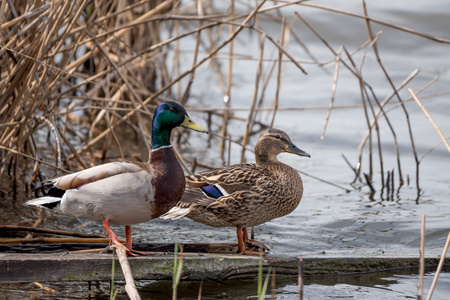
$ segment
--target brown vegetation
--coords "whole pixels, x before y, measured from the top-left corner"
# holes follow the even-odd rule
[[[356,163],[349,164],[355,173],[355,180],[364,181],[373,189],[374,159],[378,156],[382,190],[387,188],[387,195],[394,194],[394,185],[401,186],[404,181],[395,131],[385,110],[387,104],[395,100],[404,112],[410,128],[408,113],[403,103],[413,98],[402,99],[398,91],[406,86],[418,73],[414,72],[399,86],[394,86],[378,54],[377,41],[380,33],[372,33],[371,24],[377,23],[442,43],[450,41],[369,17],[363,0],[364,14],[360,15],[312,4],[304,1],[288,2],[261,2],[240,15],[235,12],[233,0],[224,14],[217,14],[211,1],[188,2],[170,1],[77,0],[73,1],[56,0],[49,2],[22,0],[18,1],[3,1],[0,13],[1,34],[0,41],[0,162],[3,194],[9,194],[10,187],[33,183],[48,176],[41,176],[42,169],[51,170],[53,175],[89,167],[106,158],[112,147],[116,148],[122,159],[130,159],[115,131],[125,126],[148,148],[149,132],[148,121],[156,104],[167,99],[177,99],[185,105],[190,94],[190,89],[197,68],[207,61],[216,71],[219,85],[223,91],[225,103],[224,108],[198,109],[209,116],[220,117],[220,128],[214,136],[221,139],[221,159],[225,162],[227,149],[231,141],[242,146],[242,161],[251,134],[256,124],[271,127],[278,111],[286,108],[279,107],[278,91],[282,80],[283,64],[287,62],[294,65],[302,72],[306,73],[300,63],[286,49],[289,42],[298,44],[310,58],[310,63],[320,67],[327,64],[335,64],[334,84],[323,133],[325,135],[330,114],[336,107],[334,100],[340,68],[347,68],[359,80],[361,92],[361,107],[367,121],[367,134],[361,142]],[[297,8],[305,6],[365,20],[368,36],[367,41],[355,52],[350,54],[344,45],[339,50],[333,49],[314,27],[297,11],[293,17],[322,41],[336,59],[328,62],[318,62],[300,39],[296,31],[283,15],[281,9],[288,6]],[[236,61],[233,51],[234,40],[244,29],[251,34],[256,34],[260,42],[259,66],[248,113],[248,118],[243,120],[234,116],[230,102],[232,69]],[[381,69],[392,87],[392,94],[384,99],[379,99],[371,86],[363,77],[352,56],[363,49],[373,51]],[[395,168],[384,166],[378,122],[383,117],[391,130],[398,162]],[[188,36],[196,37],[196,45],[191,68],[183,72],[180,68],[179,41]],[[272,37],[258,25],[261,17],[280,22],[280,37]],[[232,141],[227,128],[231,118],[242,121],[245,125],[240,141]],[[269,43],[278,49],[277,59],[272,59],[268,75],[261,72],[262,64],[267,61],[264,55],[264,46]],[[271,77],[276,77],[277,89],[275,99],[264,108],[264,92]],[[416,153],[413,134],[410,130],[411,147],[417,165],[416,184],[419,193],[419,164],[421,160]],[[265,110],[271,111],[271,118],[264,124],[257,123],[257,115]],[[197,164],[178,155],[186,170],[191,171]],[[226,47],[228,57],[225,64],[217,59],[218,52]],[[166,62],[168,51],[172,51],[174,60],[170,71]],[[147,160],[141,154],[131,154],[134,159]],[[364,154],[369,158],[367,166],[362,164]],[[165,38],[161,33],[161,23],[165,26]],[[28,167],[27,178],[20,172]],[[181,79],[189,79],[187,84],[181,85]],[[298,106],[294,109],[315,109]],[[394,184],[394,169],[398,181]]]

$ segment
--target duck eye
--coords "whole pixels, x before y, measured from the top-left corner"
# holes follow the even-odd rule
[[[281,139],[281,136],[279,135],[275,135],[276,140],[277,139]]]
[[[177,110],[173,107],[171,107],[170,106],[169,111],[174,112]]]

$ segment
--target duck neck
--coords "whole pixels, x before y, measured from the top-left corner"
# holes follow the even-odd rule
[[[280,153],[270,151],[270,149],[266,146],[268,145],[261,144],[257,144],[255,148],[255,152],[256,166],[261,167],[273,164],[280,162],[279,161],[276,156]]]
[[[276,157],[262,156],[258,157],[257,155],[256,160],[256,165],[259,167],[261,167],[270,165],[278,163],[279,161]]]
[[[170,138],[172,129],[162,128],[160,124],[159,123],[154,121],[152,127],[152,134],[151,149],[154,150],[161,148],[171,147]]]

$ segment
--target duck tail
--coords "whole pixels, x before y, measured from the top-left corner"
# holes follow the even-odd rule
[[[46,196],[62,198],[65,192],[65,190],[60,189],[55,186],[55,180],[48,180],[43,182],[39,185],[39,186],[32,190],[35,194],[35,198],[39,198],[42,196]]]
[[[170,219],[175,220],[181,218],[185,216],[190,213],[190,208],[186,208],[176,207],[176,206],[174,207],[166,213],[160,216],[160,218],[165,219]]]
[[[25,205],[27,205],[38,206],[47,208],[52,209],[56,207],[59,207],[61,200],[62,199],[58,197],[54,197],[46,196],[48,197],[43,197],[30,200],[25,203]]]

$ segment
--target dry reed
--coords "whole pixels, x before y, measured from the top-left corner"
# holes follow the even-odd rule
[[[113,250],[117,255],[118,256],[122,271],[126,282],[125,289],[129,298],[132,300],[140,300],[141,298],[134,282],[133,274],[128,260],[126,251],[123,247],[118,247],[114,245],[113,247],[112,245]]]
[[[424,279],[425,269],[425,223],[426,217],[424,213],[422,216],[421,234],[420,237],[420,246],[419,250],[420,254],[419,265],[419,273],[418,292],[418,300],[422,300],[423,298]]]
[[[299,300],[302,300],[303,298],[304,278],[303,280],[303,258],[299,258],[298,271],[298,288]]]
[[[45,4],[29,0],[15,2],[2,0],[0,50],[1,76],[0,81],[0,173],[16,195],[17,185],[34,183],[47,177],[90,167],[108,158],[147,160],[146,154],[131,153],[122,140],[118,131],[127,127],[148,150],[150,134],[148,121],[157,104],[163,101],[176,99],[187,105],[197,69],[206,63],[211,64],[224,99],[224,107],[202,108],[189,107],[189,110],[203,112],[208,118],[210,126],[218,133],[210,138],[220,140],[220,157],[223,163],[230,161],[231,147],[241,146],[241,161],[245,161],[250,137],[263,128],[276,126],[275,118],[280,111],[292,110],[327,109],[322,138],[324,138],[333,110],[351,107],[361,107],[367,124],[367,133],[359,145],[359,154],[354,164],[355,180],[367,183],[375,192],[375,160],[378,156],[381,190],[380,197],[394,195],[394,184],[399,189],[405,184],[396,131],[389,118],[387,104],[395,104],[403,110],[410,135],[411,147],[416,164],[416,184],[419,196],[419,159],[415,147],[409,115],[405,103],[413,98],[402,99],[398,93],[417,76],[417,70],[396,87],[380,58],[377,41],[382,32],[374,33],[371,24],[375,23],[442,43],[450,41],[405,27],[371,18],[362,0],[363,14],[357,14],[300,1],[276,3],[261,1],[236,11],[234,0],[230,0],[229,7],[221,11],[208,0],[191,3],[172,1],[77,0],[68,2],[56,0]],[[280,92],[283,81],[283,67],[286,63],[294,66],[302,73],[307,74],[302,64],[315,65],[330,74],[326,66],[334,63],[334,76],[329,107],[283,107]],[[343,44],[337,51],[296,9],[303,6],[362,19],[367,29],[367,40],[351,53]],[[247,107],[233,107],[238,102],[233,99],[233,73],[239,60],[256,60],[258,65],[251,104]],[[354,57],[365,50],[364,58],[371,49],[382,72],[392,88],[392,93],[382,101],[360,71],[362,67],[356,63]],[[341,69],[349,70],[359,81],[361,104],[352,106],[338,106],[336,95]],[[318,61],[301,38],[295,22],[299,20],[320,40],[335,58],[325,62]],[[397,161],[396,167],[384,166],[382,140],[387,139],[380,131],[378,122],[383,118],[387,122],[393,140]],[[235,54],[236,39],[249,34],[257,34],[261,49],[259,57]],[[177,131],[174,141],[178,157],[188,173],[197,167],[211,167],[202,162],[185,157],[176,142],[186,141],[186,132]],[[196,39],[191,64],[182,61],[180,41],[187,38]],[[270,34],[261,27],[261,17],[278,22],[280,29],[279,37]],[[302,63],[287,49],[293,45],[299,46],[310,60]],[[240,121],[245,127],[239,138],[231,137],[229,125]],[[271,81],[275,82],[275,96],[268,105],[266,90]],[[285,7],[293,8],[295,15],[290,21],[282,12]],[[248,117],[243,119],[234,114],[240,110],[248,111]],[[270,54],[263,50],[269,43],[277,52]],[[24,168],[29,171],[25,180],[21,180]],[[435,81],[431,81],[416,93],[417,95]],[[266,111],[270,114],[265,120],[261,115]],[[225,58],[227,63],[222,66],[220,58]],[[1,185],[1,192],[10,193]],[[167,61],[168,57],[173,57],[172,64]],[[368,166],[362,163],[367,156]]]
[[[50,5],[32,1],[6,2],[2,15],[3,19],[0,49],[0,59],[2,66],[0,106],[1,110],[0,154],[2,178],[8,173],[11,178],[21,178],[18,166],[32,164],[32,176],[27,181],[42,179],[41,167],[44,163],[54,168],[58,173],[63,170],[75,168],[86,168],[93,165],[89,147],[80,152],[80,145],[87,144],[87,139],[102,133],[105,127],[110,132],[102,148],[107,149],[112,142],[122,149],[114,130],[117,123],[128,113],[130,117],[125,121],[138,134],[146,138],[150,135],[142,125],[141,114],[151,115],[151,110],[157,103],[156,98],[152,106],[143,106],[141,102],[155,91],[158,71],[155,67],[163,59],[161,49],[145,52],[153,45],[159,42],[159,31],[158,22],[148,22],[149,17],[168,13],[172,1],[162,1],[158,4],[149,0],[133,4],[122,1],[80,1],[54,1]],[[47,150],[47,158],[42,158],[45,142],[41,134],[46,132],[51,133],[47,138],[48,143],[56,145]],[[87,128],[89,135],[79,135]],[[103,150],[103,159],[107,151]]]
[[[44,228],[40,228],[24,226],[4,225],[0,225],[0,231],[11,231],[16,232],[20,231],[33,232],[43,233],[47,234],[60,235],[77,237],[88,238],[100,238],[100,236],[87,233],[82,233],[70,231],[62,230],[57,230]]]
[[[430,300],[433,294],[435,288],[441,271],[444,265],[447,252],[448,249],[450,245],[450,230],[449,232],[443,250],[437,269],[434,277],[428,294],[426,300]]]
[[[263,128],[275,126],[275,116],[282,111],[322,109],[327,110],[322,137],[324,137],[334,109],[360,108],[367,124],[367,132],[361,141],[354,164],[344,157],[355,174],[355,181],[364,179],[374,192],[375,159],[378,154],[381,191],[380,196],[391,199],[404,183],[402,166],[396,130],[388,115],[391,110],[399,107],[403,110],[410,137],[410,144],[416,164],[416,185],[419,198],[419,163],[434,147],[419,160],[415,146],[411,123],[405,103],[414,100],[421,106],[417,96],[437,80],[432,80],[408,98],[402,98],[399,94],[419,73],[416,69],[399,85],[395,86],[379,55],[378,40],[381,33],[373,33],[372,22],[441,43],[450,44],[449,40],[370,17],[363,0],[364,14],[357,14],[314,4],[307,1],[278,2],[260,1],[242,10],[235,9],[235,1],[231,0],[228,10],[219,12],[212,8],[213,2],[208,0],[185,4],[179,1],[81,0],[67,1],[55,0],[49,3],[27,0],[15,1],[2,1],[0,16],[0,168],[2,183],[0,191],[5,194],[16,194],[16,190],[47,177],[89,167],[109,158],[147,160],[146,154],[130,153],[119,137],[118,128],[127,127],[137,140],[142,140],[148,150],[150,134],[148,120],[159,102],[176,99],[187,105],[198,68],[207,63],[213,66],[218,85],[223,93],[224,107],[189,107],[189,111],[200,112],[207,115],[216,134],[212,134],[212,139],[220,139],[220,158],[230,164],[231,147],[241,148],[241,161],[245,161],[245,154],[250,150],[249,137]],[[333,84],[330,88],[330,103],[329,107],[283,106],[280,94],[283,78],[283,67],[289,63],[306,75],[303,65],[316,66],[330,75],[327,65],[334,64]],[[364,20],[367,31],[367,40],[351,53],[343,44],[336,50],[300,12],[303,6]],[[253,89],[253,97],[249,107],[235,107],[239,103],[233,96],[233,71],[240,60],[252,60],[258,63]],[[356,63],[355,57],[365,50],[364,59],[370,49],[393,92],[381,100],[361,72],[362,66]],[[361,104],[349,106],[338,105],[336,95],[340,74],[343,69],[349,71],[359,82]],[[335,59],[320,62],[300,37],[300,31],[294,24],[300,21],[323,43]],[[380,133],[379,122],[382,118],[388,126],[397,160],[395,167],[384,165],[382,142],[386,137]],[[239,37],[256,34],[261,45],[258,57],[234,52]],[[193,171],[196,166],[208,168],[206,163],[185,157],[176,142],[185,140],[186,132],[177,131],[174,141],[176,153],[187,172]],[[182,62],[180,41],[193,36],[196,40],[191,63]],[[273,36],[260,27],[262,17],[278,22],[280,37]],[[311,61],[301,61],[287,49],[293,45],[300,47]],[[267,104],[266,89],[270,81],[276,81],[276,93],[272,102]],[[236,122],[246,128],[233,137],[229,125]],[[296,12],[291,21],[280,10],[288,6]],[[348,189],[309,174],[301,173],[346,191]],[[273,56],[263,49],[270,43],[277,51]],[[299,265],[299,298],[302,294],[301,259]],[[236,116],[237,111],[249,112],[247,119]],[[265,112],[271,114],[267,122],[260,116]],[[26,178],[23,174],[24,168],[31,172]],[[220,58],[226,58],[226,66],[221,65]],[[443,142],[448,146],[447,139],[440,133]],[[362,162],[368,156],[368,168]],[[421,99],[437,95],[421,95]],[[171,54],[174,61],[167,62]],[[120,154],[113,154],[115,148]]]

